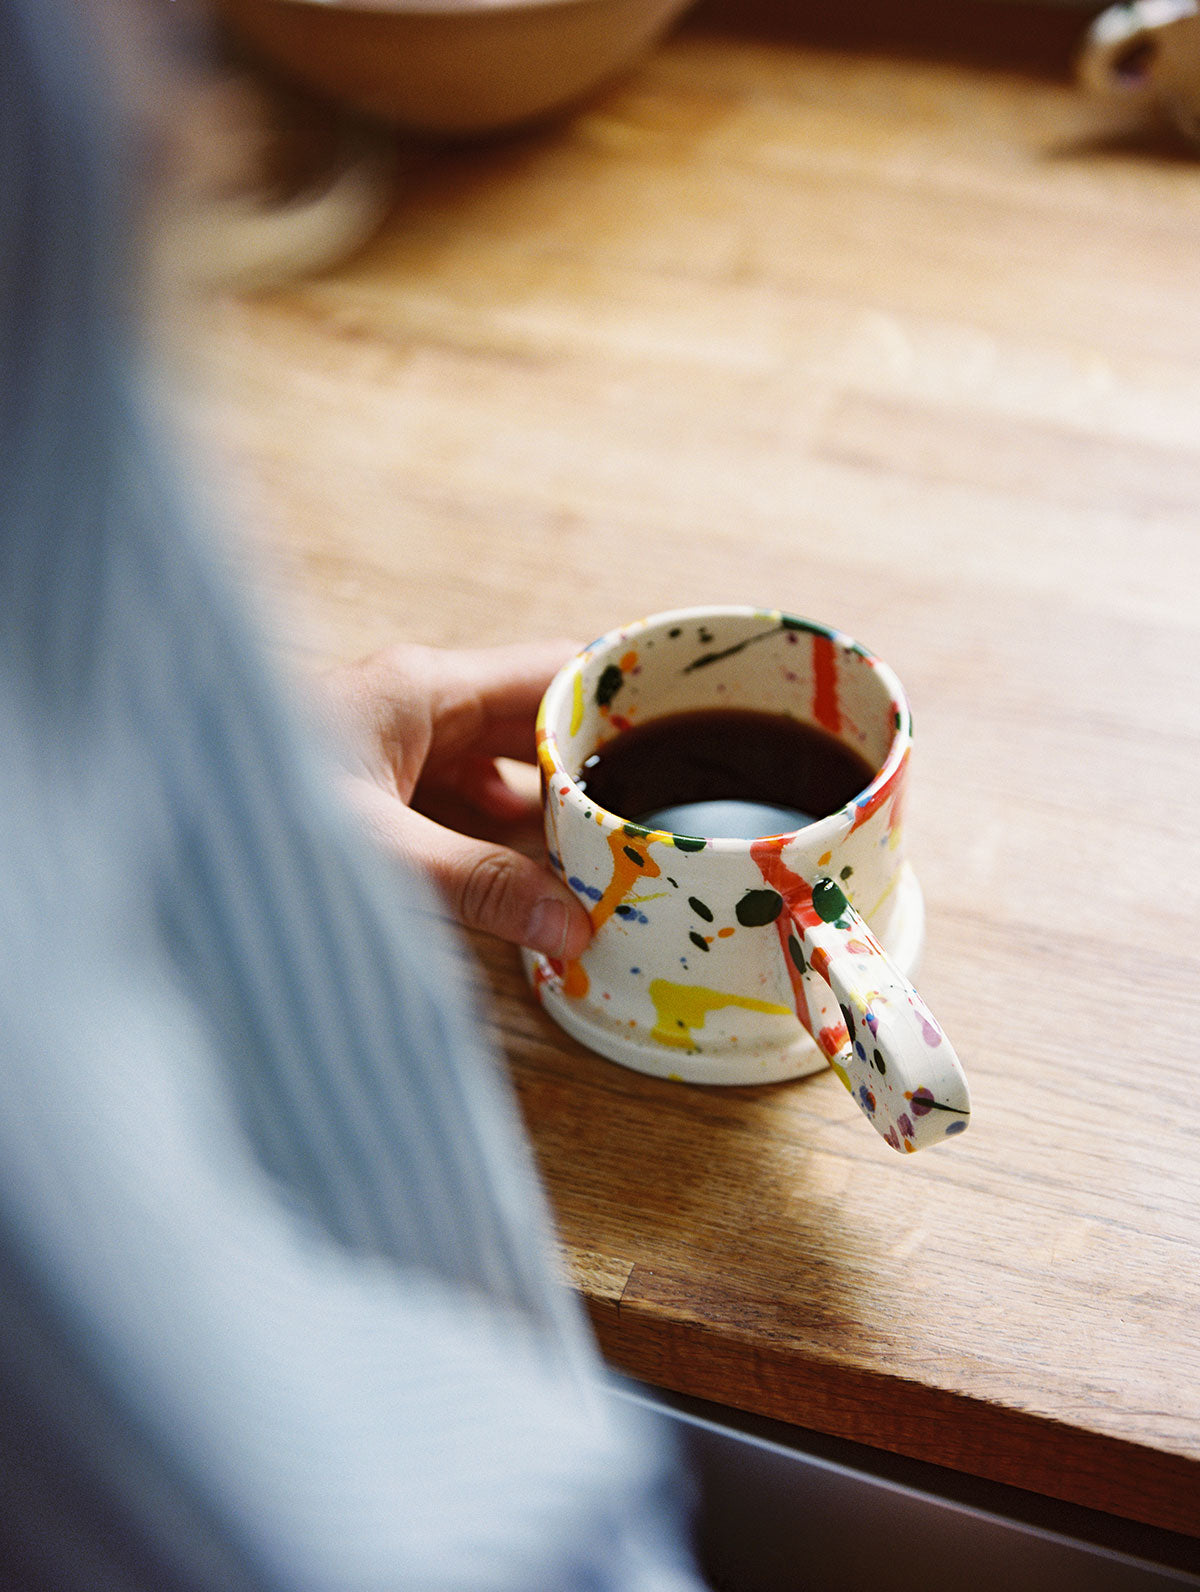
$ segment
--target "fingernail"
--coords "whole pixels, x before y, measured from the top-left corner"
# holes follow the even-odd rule
[[[568,913],[566,905],[558,898],[543,898],[537,902],[530,916],[526,938],[527,947],[558,959],[564,952],[568,929]]]

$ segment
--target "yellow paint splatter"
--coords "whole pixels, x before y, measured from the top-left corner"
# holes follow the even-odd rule
[[[871,909],[865,916],[870,920],[874,920],[894,890],[900,878],[900,870],[894,870],[889,881],[883,892]]]
[[[536,744],[539,767],[548,781],[552,781],[556,775],[555,748],[552,733],[543,728],[539,728],[536,733]]]
[[[658,979],[651,982],[648,992],[654,1004],[657,1022],[650,1036],[658,1043],[672,1048],[695,1049],[693,1029],[703,1028],[709,1012],[730,1007],[771,1014],[792,1015],[791,1007],[698,986],[684,985]]]
[[[570,733],[572,737],[577,734],[583,722],[584,712],[583,677],[581,670],[577,670],[574,677],[573,686],[573,702],[570,726]]]

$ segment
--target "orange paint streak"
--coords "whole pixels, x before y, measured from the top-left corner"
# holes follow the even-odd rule
[[[584,997],[588,992],[590,985],[589,977],[579,961],[572,961],[565,964],[561,988],[563,994],[570,998],[577,999]]]
[[[594,933],[608,921],[639,879],[661,877],[661,869],[651,854],[643,836],[628,836],[623,829],[617,829],[606,836],[613,861],[613,874],[602,896],[591,908],[589,913]],[[579,961],[572,961],[565,964],[562,992],[569,997],[580,998],[587,994],[589,986],[588,976]]]

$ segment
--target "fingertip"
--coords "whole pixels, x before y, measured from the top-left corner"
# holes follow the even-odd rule
[[[578,901],[572,898],[568,911],[567,929],[564,944],[563,956],[568,960],[576,958],[582,954],[592,938],[593,928],[589,914]]]
[[[572,959],[581,954],[591,937],[591,923],[586,913],[577,901],[556,895],[541,898],[535,905],[530,915],[524,942],[528,948],[557,959]]]

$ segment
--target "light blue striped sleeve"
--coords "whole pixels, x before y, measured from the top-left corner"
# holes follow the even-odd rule
[[[138,890],[130,890],[106,851],[91,856],[70,801],[20,789],[11,760],[0,784],[7,925],[0,995],[5,1081],[0,1133],[0,1254],[5,1390],[27,1403],[36,1431],[57,1430],[55,1449],[41,1464],[50,1498],[9,1529],[8,1548],[55,1558],[54,1587],[236,1585],[290,1588],[547,1588],[687,1586],[658,1438],[616,1421],[588,1383],[586,1362],[532,1313],[441,1273],[439,1245],[413,1237],[405,1261],[342,1243],[258,1163],[214,1061],[212,1038],[187,992],[149,944]],[[6,1418],[0,1440],[0,1490],[10,1511],[37,1481],[22,1432]],[[96,1559],[115,1547],[94,1521],[98,1507],[155,1573],[94,1579]],[[470,1227],[478,1202],[450,1189],[451,1214]],[[80,1513],[62,1475],[74,1473],[97,1504]],[[21,822],[36,799],[39,823]],[[506,1135],[493,1123],[493,1154]]]
[[[425,888],[369,854],[337,807],[322,759],[281,699],[234,597],[189,523],[162,443],[146,416],[125,267],[121,140],[81,37],[88,11],[65,0],[0,0],[0,1216],[0,1585],[70,1591],[379,1592],[681,1592],[696,1586],[681,1522],[683,1490],[659,1433],[598,1393],[602,1372],[580,1311],[550,1267],[550,1223],[508,1088],[468,1008],[454,952]]]

